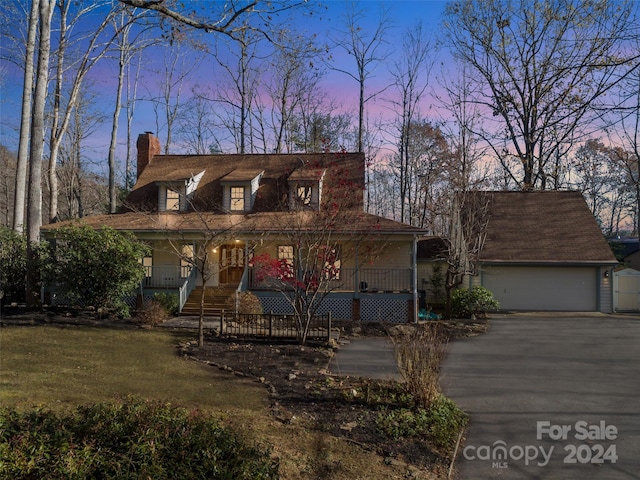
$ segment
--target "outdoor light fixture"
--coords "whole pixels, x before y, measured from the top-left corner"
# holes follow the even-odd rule
[[[606,270],[604,272],[604,278],[609,278],[609,272],[610,271]]]

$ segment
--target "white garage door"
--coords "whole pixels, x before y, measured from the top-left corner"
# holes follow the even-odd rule
[[[596,269],[591,267],[486,267],[482,274],[482,284],[492,292],[504,310],[538,310],[561,311],[596,311],[597,307],[596,288]]]

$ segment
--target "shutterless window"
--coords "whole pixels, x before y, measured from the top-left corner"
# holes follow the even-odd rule
[[[188,277],[191,271],[193,265],[194,257],[195,259],[193,245],[186,244],[182,246],[181,261],[181,277],[184,278]]]
[[[230,209],[237,211],[243,211],[245,208],[245,188],[241,186],[239,187],[231,187],[230,198]]]
[[[291,245],[279,245],[278,248],[278,260],[285,264],[286,266],[285,272],[283,272],[283,277],[289,278],[293,277],[294,253],[294,247]]]
[[[180,195],[177,191],[167,187],[166,194],[166,211],[176,211],[180,210]]]
[[[297,187],[296,196],[299,203],[303,205],[307,206],[311,204],[312,196],[312,186],[307,186],[301,185]]]
[[[151,278],[152,276],[153,259],[152,256],[146,256],[141,259],[141,263],[144,268],[146,278]]]
[[[339,244],[334,246],[328,246],[320,249],[319,254],[320,260],[323,265],[323,273],[326,279],[331,280],[340,280],[341,262],[341,250]]]

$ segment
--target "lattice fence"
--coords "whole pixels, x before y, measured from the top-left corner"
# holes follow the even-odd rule
[[[409,302],[405,299],[380,298],[370,299],[362,298],[360,306],[360,315],[361,321],[380,321],[396,323],[406,323],[408,319],[409,311],[408,312]]]
[[[352,300],[348,298],[327,297],[322,303],[316,312],[319,315],[325,315],[331,311],[332,319],[345,320],[352,319]],[[278,296],[261,296],[260,299],[264,312],[272,312],[279,315],[293,314],[293,309],[289,303],[284,297]]]

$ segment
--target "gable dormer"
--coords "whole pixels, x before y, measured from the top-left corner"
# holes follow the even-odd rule
[[[311,167],[307,165],[301,165],[289,175],[288,179],[289,191],[289,208],[292,210],[300,209],[319,210],[322,199],[323,184],[326,172],[324,168]]]
[[[204,171],[185,179],[168,180],[155,182],[158,187],[158,211],[186,211],[190,203],[205,172]]]
[[[223,210],[233,213],[244,213],[252,211],[260,184],[260,181],[264,173],[264,170],[246,169],[239,168],[222,177],[220,181],[223,191]]]

